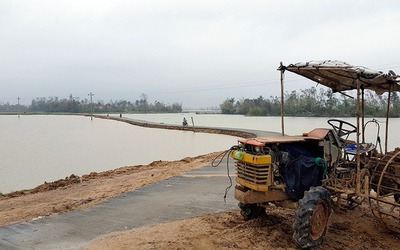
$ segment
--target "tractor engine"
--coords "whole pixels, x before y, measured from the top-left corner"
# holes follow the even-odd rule
[[[335,140],[332,140],[332,131],[328,129],[316,129],[302,136],[290,137],[273,137],[249,139],[239,139],[238,150],[232,151],[231,156],[237,160],[236,165],[237,177],[236,181],[239,185],[239,190],[251,190],[260,192],[264,192],[264,196],[270,197],[269,201],[273,201],[277,192],[284,192],[287,198],[297,201],[303,197],[305,191],[314,186],[320,186],[323,178],[330,170],[332,165],[336,163],[339,155],[339,147],[334,145]]]

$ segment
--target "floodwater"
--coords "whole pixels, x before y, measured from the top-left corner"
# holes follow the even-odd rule
[[[133,165],[148,164],[157,160],[178,160],[190,156],[194,156],[227,149],[236,143],[236,138],[231,136],[158,129],[143,128],[112,120],[98,119],[91,120],[87,117],[80,116],[36,115],[23,116],[19,117],[11,116],[0,116],[1,129],[0,134],[1,141],[0,148],[1,155],[0,168],[0,192],[4,193],[31,188],[41,184],[45,181],[53,181],[73,174],[79,175],[113,169],[124,166]]]
[[[45,181],[53,181],[74,174],[79,175],[113,169],[124,166],[133,165],[148,164],[157,160],[179,160],[188,156],[194,156],[227,149],[236,143],[237,138],[231,136],[158,129],[143,128],[112,120],[98,119],[91,121],[89,117],[75,116],[42,115],[20,116],[11,116],[0,116],[1,131],[0,156],[0,192],[5,193],[13,191],[31,188],[41,184]],[[123,116],[135,119],[168,124],[181,124],[184,117],[188,120],[189,126],[192,126],[192,118],[195,126],[223,127],[272,131],[281,132],[281,117],[250,117],[238,115],[226,115],[183,113],[185,114],[132,114]],[[295,135],[310,131],[314,128],[321,127],[330,128],[327,122],[328,118],[298,117],[286,117],[285,122],[285,134]],[[391,119],[389,128],[390,134],[388,149],[392,150],[400,145],[400,118]],[[367,126],[366,142],[376,142],[377,127],[372,124]],[[379,118],[380,126],[380,135],[384,149],[385,119]],[[342,118],[344,120],[354,124],[356,118]]]
[[[260,130],[277,132],[281,132],[281,117],[255,117],[239,115],[207,114],[183,113],[178,114],[134,114],[124,115],[124,117],[135,119],[168,124],[181,124],[184,117],[186,118],[190,126],[192,126],[192,119],[195,126],[223,127]],[[333,118],[319,117],[285,117],[284,121],[285,127],[285,134],[290,135],[300,135],[315,128],[331,128],[327,121]],[[371,142],[375,144],[379,128],[379,133],[383,150],[385,144],[386,118],[375,118],[379,122],[379,127],[374,123],[368,123],[366,127],[366,134],[365,138],[366,142]],[[400,118],[391,118],[389,121],[389,129],[388,150],[395,150],[393,149],[400,146]],[[339,118],[335,117],[334,119],[340,119],[355,125],[356,123],[356,118]],[[364,118],[366,123],[374,118]],[[354,134],[348,139],[356,140]]]

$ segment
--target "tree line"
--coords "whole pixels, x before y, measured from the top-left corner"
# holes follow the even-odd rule
[[[174,103],[171,105],[167,105],[159,101],[155,101],[154,103],[149,103],[146,94],[142,94],[139,100],[132,101],[122,100],[105,102],[101,100],[92,103],[87,99],[81,100],[71,95],[67,98],[49,97],[41,97],[32,100],[30,105],[21,105],[6,103],[0,103],[0,111],[3,112],[52,112],[75,113],[89,113],[93,111],[95,113],[178,113],[182,112],[182,105],[178,103]]]
[[[297,116],[352,117],[356,116],[356,100],[340,94],[335,94],[329,89],[322,89],[317,90],[314,86],[310,88],[298,91],[294,90],[284,94],[284,105],[285,115],[290,116]],[[236,100],[233,98],[226,99],[220,106],[221,110],[223,114],[239,114],[253,116],[279,116],[281,113],[281,98],[273,95],[269,98],[260,97],[253,99],[247,99]],[[382,116],[386,116],[387,106],[387,95],[377,95],[373,92],[366,90],[364,95],[365,101],[365,115],[378,117]],[[394,92],[391,95],[391,107],[390,116],[395,117],[400,117],[400,99],[398,93]]]
[[[105,102],[101,100],[92,103],[87,99],[81,100],[71,95],[67,98],[49,97],[41,97],[32,100],[30,105],[20,105],[0,102],[0,112],[52,112],[75,113],[88,113],[92,112],[99,113],[178,113],[182,112],[182,105],[178,103],[167,105],[159,101],[149,104],[147,95],[142,94],[138,100],[132,101],[122,100]],[[356,100],[340,94],[335,94],[329,89],[320,89],[318,90],[314,87],[311,88],[297,91],[285,92],[284,97],[285,115],[290,116],[302,116],[351,117],[356,115]],[[281,104],[280,97],[274,96],[267,98],[260,96],[254,99],[244,98],[240,100],[236,100],[233,98],[228,98],[220,104],[222,114],[239,114],[253,116],[279,116],[281,113]],[[387,95],[377,95],[370,91],[365,90],[365,115],[378,117],[386,115],[387,105]],[[395,117],[400,117],[400,99],[398,93],[393,92],[391,96],[391,107],[390,116]]]

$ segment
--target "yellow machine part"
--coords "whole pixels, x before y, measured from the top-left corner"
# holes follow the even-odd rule
[[[249,188],[253,190],[263,192],[267,192],[268,190],[268,185],[266,184],[258,184],[252,183],[241,178],[236,178],[236,182],[241,185]]]
[[[267,192],[270,185],[272,185],[272,166],[271,164],[272,160],[270,155],[264,155],[258,156],[246,153],[242,151],[236,150],[231,153],[231,157],[237,160],[236,164],[237,176],[236,182],[241,185],[256,191]]]
[[[258,156],[246,153],[238,150],[235,150],[231,152],[231,157],[234,159],[253,165],[270,165],[272,161],[271,156],[269,155],[264,155]]]

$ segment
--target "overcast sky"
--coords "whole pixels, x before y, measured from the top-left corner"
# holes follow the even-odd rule
[[[29,104],[33,98],[55,96],[66,98],[71,94],[82,99],[87,98],[89,92],[94,92],[94,100],[137,100],[143,92],[147,95],[150,102],[159,101],[169,104],[179,102],[185,107],[206,107],[217,106],[227,98],[255,98],[261,95],[266,97],[279,95],[279,73],[276,69],[281,61],[285,64],[326,59],[341,60],[357,66],[364,66],[387,72],[390,68],[400,75],[400,1],[313,0],[301,1],[233,1],[200,1],[154,0],[133,1],[37,0],[26,1],[0,0],[0,102],[16,103],[19,95],[23,104]],[[287,72],[286,77],[286,91],[308,88],[316,84]]]

